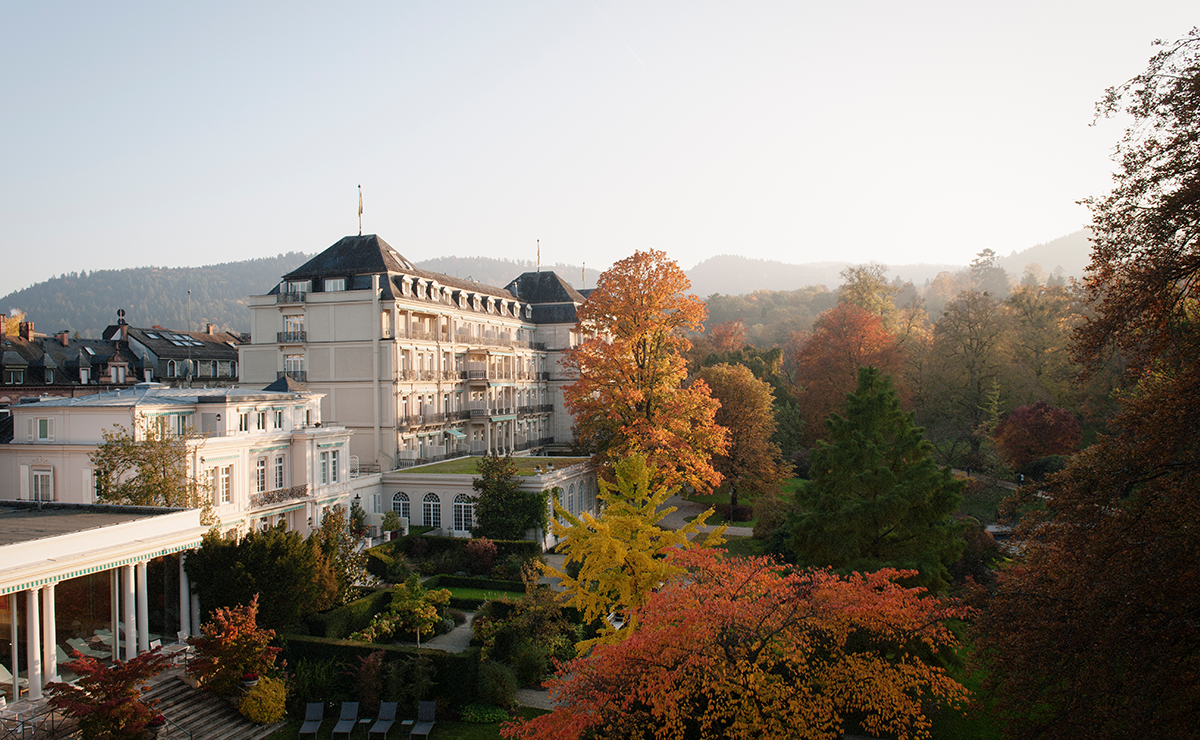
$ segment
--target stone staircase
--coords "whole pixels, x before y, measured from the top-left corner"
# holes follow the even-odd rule
[[[264,740],[283,725],[256,725],[241,715],[231,702],[226,699],[194,688],[176,674],[170,673],[157,680],[147,693],[147,697],[159,700],[154,709],[167,718],[168,724],[158,732],[156,740]]]

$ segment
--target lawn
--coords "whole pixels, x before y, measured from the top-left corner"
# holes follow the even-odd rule
[[[1012,490],[996,485],[987,485],[974,492],[965,495],[958,509],[962,513],[974,517],[984,525],[994,523],[998,518],[998,508],[1003,499],[1013,494]]]
[[[429,736],[430,740],[499,740],[501,723],[485,724],[477,724],[438,720]],[[297,740],[300,722],[294,720],[269,736],[268,740]],[[317,735],[318,740],[331,739],[332,729],[336,723],[336,716],[326,719]],[[350,737],[354,740],[365,740],[371,723],[360,723],[355,728]],[[387,735],[391,738],[406,738],[411,725],[402,727],[398,722]],[[547,713],[545,710],[523,707],[517,712],[520,717],[528,719]],[[327,711],[327,715],[335,712]]]
[[[466,599],[475,599],[484,601],[505,598],[519,600],[524,596],[524,592],[489,590],[465,587],[448,586],[439,588],[445,588],[451,592],[452,597]]]
[[[556,469],[561,469],[591,459],[586,457],[565,458],[561,457],[512,457],[512,461],[516,466],[518,475],[531,476],[538,474],[537,468],[546,469],[548,465],[552,465]],[[476,475],[478,457],[461,457],[415,468],[410,472],[422,474],[470,475]]]

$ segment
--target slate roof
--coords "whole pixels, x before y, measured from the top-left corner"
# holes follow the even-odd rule
[[[130,353],[124,353],[111,342],[97,339],[67,339],[65,346],[60,335],[25,338],[14,336],[5,336],[3,346],[2,363],[5,368],[23,368],[27,371],[23,386],[44,385],[46,371],[54,371],[54,379],[50,385],[59,386],[79,385],[79,369],[96,367],[111,362],[125,362],[135,368],[141,363]]]
[[[407,260],[377,235],[346,236],[287,275],[283,275],[285,280],[303,280],[321,277],[333,277],[385,273],[410,272],[416,268]]]
[[[263,391],[278,392],[306,392],[309,390],[306,385],[297,381],[290,376],[284,375],[264,388]]]
[[[525,272],[505,286],[505,290],[521,300],[530,303],[583,303],[585,298],[556,273],[551,271],[542,272]]]
[[[172,330],[137,328],[130,326],[128,330],[128,337],[140,343],[160,358],[165,359],[185,358],[214,360],[238,360],[238,346],[243,343],[241,335],[228,332],[183,332]],[[104,331],[102,336],[109,340],[120,336],[120,325],[110,325]]]

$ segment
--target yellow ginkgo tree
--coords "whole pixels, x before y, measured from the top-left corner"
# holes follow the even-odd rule
[[[637,630],[637,612],[654,590],[680,572],[680,568],[669,563],[665,556],[670,549],[690,547],[689,537],[700,532],[712,508],[678,530],[665,529],[658,525],[674,508],[660,508],[678,488],[652,485],[656,471],[640,454],[618,461],[614,468],[614,484],[600,479],[598,496],[603,504],[599,518],[583,512],[578,518],[555,503],[556,519],[551,523],[554,534],[562,540],[557,549],[566,556],[562,570],[543,565],[543,570],[549,575],[560,579],[566,591],[566,604],[582,611],[587,622],[604,619],[604,628],[597,638],[582,642],[576,647],[581,655],[595,645],[618,643]],[[705,546],[720,544],[724,526],[707,535]],[[578,564],[577,575],[572,576],[572,564]]]

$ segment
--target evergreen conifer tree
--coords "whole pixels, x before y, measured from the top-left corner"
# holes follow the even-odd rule
[[[875,367],[860,368],[858,390],[848,396],[846,416],[832,414],[827,420],[829,443],[820,442],[811,455],[811,483],[797,494],[798,512],[789,524],[792,548],[800,565],[830,566],[841,571],[873,572],[885,567],[920,571],[918,576],[906,585],[920,585],[938,593],[949,585],[948,566],[956,560],[963,545],[949,516],[958,506],[963,483],[954,479],[948,469],[939,469],[931,456],[932,448],[910,414],[903,411],[889,376],[881,376]]]

